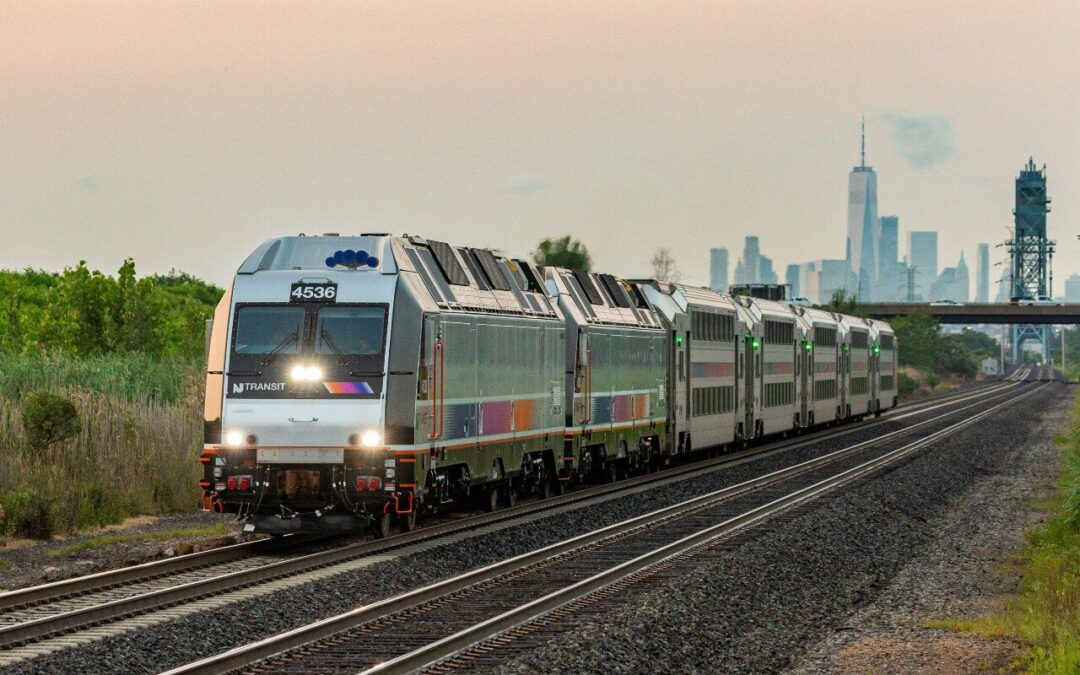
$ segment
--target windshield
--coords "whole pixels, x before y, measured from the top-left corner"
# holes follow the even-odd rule
[[[294,354],[299,352],[302,344],[301,335],[305,314],[304,307],[282,306],[245,306],[238,311],[234,352],[239,355],[267,355],[276,351],[280,354]]]
[[[336,306],[319,308],[316,331],[316,353],[356,356],[369,356],[379,354],[382,350],[385,319],[386,312],[384,308],[367,306],[361,307]]]

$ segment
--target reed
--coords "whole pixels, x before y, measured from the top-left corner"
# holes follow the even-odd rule
[[[120,521],[127,516],[189,510],[196,505],[201,468],[197,460],[201,447],[201,364],[188,360],[154,360],[136,354],[73,360],[50,356],[0,357],[0,498],[5,506],[8,532],[20,516],[8,506],[27,502],[27,494],[45,503],[57,530],[68,531]],[[29,445],[22,423],[22,400],[26,393],[43,388],[73,400],[83,425],[81,431],[72,438],[38,450]]]

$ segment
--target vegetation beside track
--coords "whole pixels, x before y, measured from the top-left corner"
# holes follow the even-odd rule
[[[1046,523],[1028,533],[1028,546],[1022,555],[1025,566],[1020,594],[1007,602],[1004,611],[1000,614],[972,619],[952,618],[930,622],[929,627],[968,632],[987,637],[1010,637],[1028,645],[1029,649],[1018,665],[1030,673],[1045,674],[1080,673],[1080,398],[1073,408],[1070,434],[1056,439],[1064,454],[1064,467],[1058,488],[1053,498],[1038,506],[1052,515]]]
[[[84,263],[57,274],[32,270],[0,273],[0,534],[45,538],[57,531],[71,531],[118,522],[129,516],[189,510],[196,504],[203,376],[204,323],[211,315],[222,290],[181,273],[137,278],[134,263],[128,259],[114,276],[88,269]]]

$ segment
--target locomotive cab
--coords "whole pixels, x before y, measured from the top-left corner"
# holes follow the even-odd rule
[[[212,326],[207,395],[207,419],[203,461],[207,471],[202,484],[209,507],[248,516],[248,531],[347,530],[379,518],[396,491],[394,469],[386,464],[385,414],[388,344],[397,282],[396,268],[385,238],[376,236],[353,237],[288,237],[267,242],[240,267],[230,292],[223,299]]]

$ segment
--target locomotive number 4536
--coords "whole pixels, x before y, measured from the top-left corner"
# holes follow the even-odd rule
[[[298,282],[291,285],[290,300],[293,302],[335,302],[337,294],[337,284],[328,282],[316,283]]]

